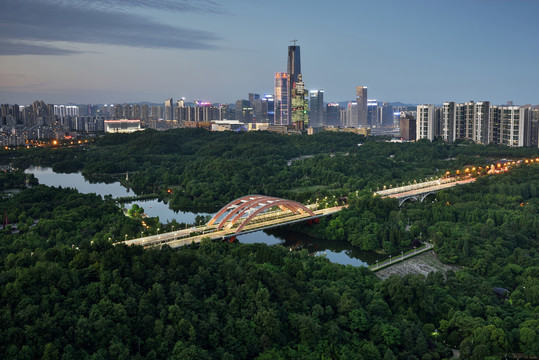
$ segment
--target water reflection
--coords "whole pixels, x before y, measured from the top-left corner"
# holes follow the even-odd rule
[[[134,192],[123,187],[119,182],[105,183],[100,182],[96,183],[92,183],[85,179],[81,172],[67,174],[54,172],[51,167],[45,167],[33,166],[26,169],[24,173],[31,173],[37,178],[40,184],[56,187],[73,188],[77,190],[81,193],[93,193],[103,196],[110,195],[114,198],[122,197],[135,196]],[[149,200],[137,200],[132,202],[124,203],[124,207],[131,208],[133,204],[137,204],[143,208],[145,214],[151,217],[158,217],[163,224],[175,220],[180,223],[186,223],[190,224],[194,223],[197,215],[209,215],[205,213],[184,212],[171,210],[168,205],[156,199]]]
[[[261,231],[239,236],[238,240],[243,243],[264,243],[268,245],[275,245],[279,244],[291,249],[305,249],[311,254],[328,258],[331,262],[345,265],[364,266],[375,264],[377,259],[379,261],[385,260],[387,256],[368,251],[363,251],[356,248],[347,242],[343,241],[330,241],[314,238],[304,234],[283,230],[274,229],[266,231]]]

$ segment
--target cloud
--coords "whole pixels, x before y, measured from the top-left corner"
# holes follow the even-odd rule
[[[20,43],[5,41],[0,41],[0,55],[69,55],[79,53],[79,51],[64,49],[52,46],[32,44]]]
[[[53,55],[69,55],[77,52],[72,50],[62,49],[46,43],[57,41],[80,43],[132,46],[145,48],[210,49],[218,48],[211,43],[219,39],[216,35],[210,32],[166,25],[129,12],[122,11],[121,8],[134,7],[152,7],[169,5],[176,11],[201,11],[199,2],[162,0],[151,1],[147,0],[110,0],[112,9],[104,9],[105,0],[82,1],[78,0],[69,1],[63,0],[2,0],[0,7],[0,42],[8,45],[6,50],[0,49],[1,55],[24,55],[28,54]],[[90,2],[98,7],[89,7]]]

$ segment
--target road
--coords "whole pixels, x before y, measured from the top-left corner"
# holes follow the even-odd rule
[[[463,180],[448,182],[443,182],[439,184],[434,184],[428,187],[421,187],[416,189],[412,189],[407,191],[402,191],[407,187],[392,189],[393,190],[401,189],[402,192],[395,192],[384,196],[388,197],[397,198],[405,197],[422,194],[428,192],[434,192],[445,189],[453,187],[457,185],[464,184],[473,183],[476,179],[474,178],[471,178]]]
[[[205,225],[166,233],[129,240],[122,242],[128,245],[141,245],[147,248],[166,244],[173,248],[179,247],[193,243],[201,242],[202,238],[219,239],[232,237],[251,232],[307,220],[329,215],[339,211],[347,205],[317,210],[314,211],[315,215],[314,217],[304,213],[300,214],[295,214],[284,217],[278,217],[283,212],[276,212],[266,213],[256,217],[251,222],[244,227],[241,233],[235,233],[233,229],[217,229],[215,225],[209,226]],[[196,235],[191,236],[194,232]]]

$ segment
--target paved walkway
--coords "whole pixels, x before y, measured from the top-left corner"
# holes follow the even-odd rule
[[[417,249],[410,250],[410,251],[399,256],[398,255],[387,260],[376,264],[377,265],[371,265],[369,268],[374,272],[400,262],[417,255],[424,252],[433,249],[434,245],[430,243],[423,243],[423,246]]]

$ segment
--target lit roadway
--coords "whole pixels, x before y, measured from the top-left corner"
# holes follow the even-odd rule
[[[450,188],[460,184],[467,184],[475,181],[475,178],[470,178],[468,179],[455,181],[443,179],[429,182],[411,185],[376,192],[376,194],[386,197],[399,198],[411,196],[418,195],[429,192],[435,192],[444,189]]]
[[[218,229],[216,225],[209,226],[205,225],[129,240],[122,242],[127,245],[140,245],[146,248],[165,245],[176,248],[193,243],[199,243],[203,238],[218,239],[225,239],[252,232],[293,223],[300,222],[325,216],[335,213],[348,206],[340,206],[317,210],[314,210],[315,216],[311,216],[306,213],[295,214],[290,212],[276,211],[267,212],[257,216],[251,220],[249,224],[246,224],[240,233],[236,233],[234,228],[230,228]],[[454,179],[443,179],[389,189],[376,192],[375,194],[385,197],[401,198],[423,194],[453,187],[460,184],[466,184],[475,181],[475,178],[469,178],[464,180],[454,181]],[[318,205],[309,205],[310,208],[316,208]]]
[[[339,211],[347,205],[317,210],[314,211],[315,217],[305,213],[288,215],[284,217],[279,217],[285,215],[290,214],[290,212],[275,212],[265,213],[254,218],[250,223],[246,225],[240,233],[235,233],[235,229],[217,229],[216,225],[208,226],[205,225],[166,233],[129,240],[122,242],[128,245],[141,245],[146,248],[150,247],[166,245],[175,248],[193,243],[199,243],[204,238],[209,238],[213,240],[229,238],[252,232],[293,223],[300,222],[325,216],[330,215]],[[196,235],[191,236],[192,233],[196,233]]]

